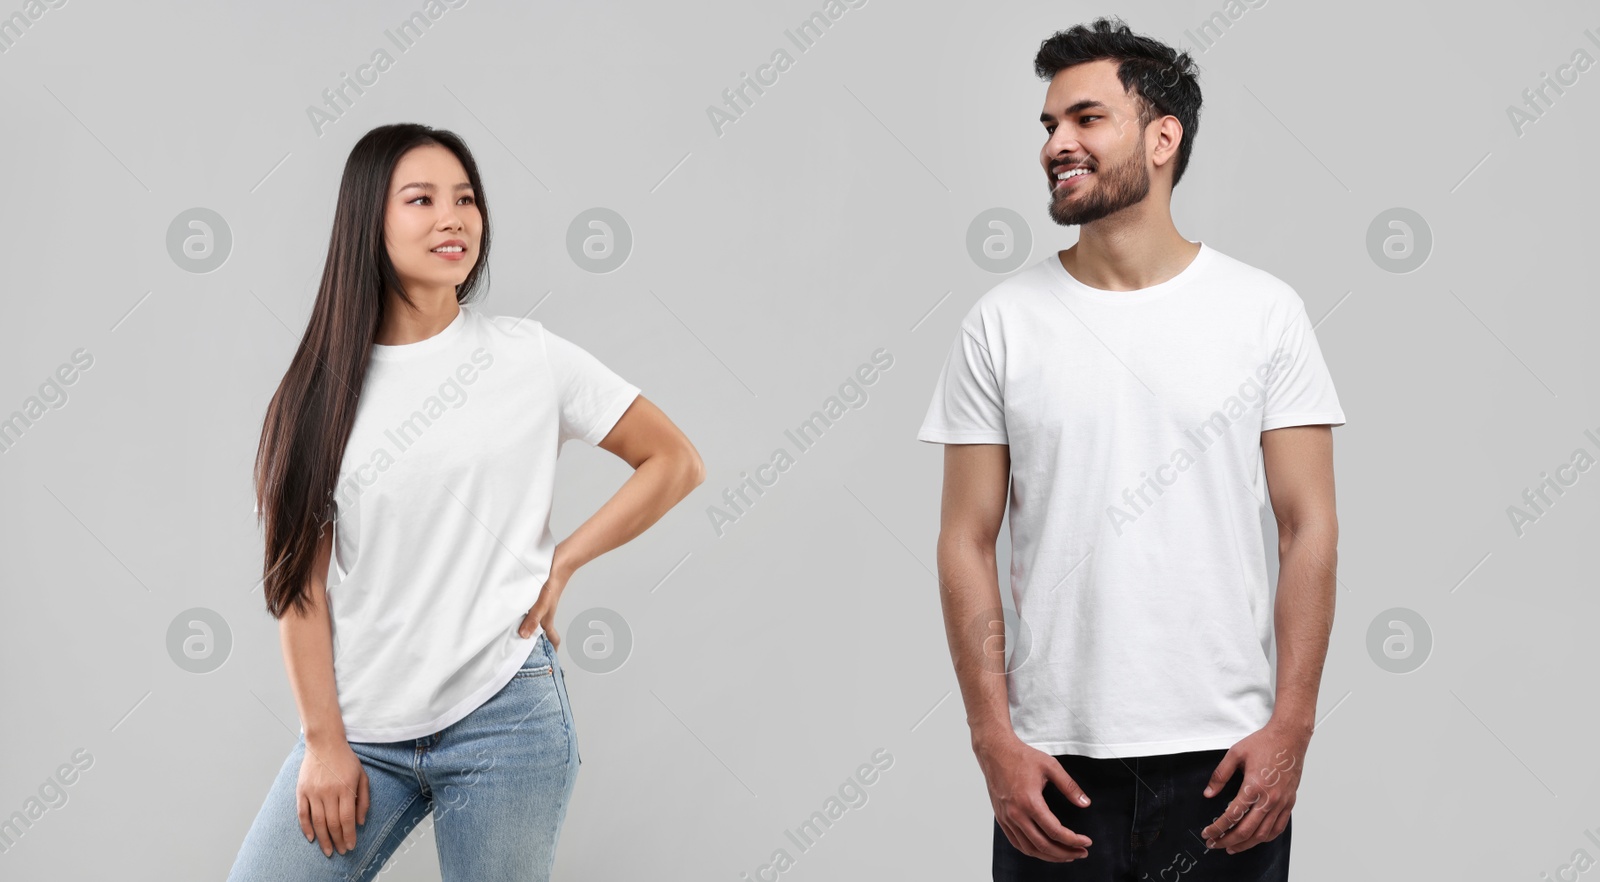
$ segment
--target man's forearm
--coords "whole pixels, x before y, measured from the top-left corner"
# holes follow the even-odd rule
[[[1315,723],[1317,696],[1333,620],[1336,594],[1337,528],[1334,523],[1311,522],[1294,525],[1280,524],[1280,565],[1275,607],[1275,624],[1277,655],[1277,680],[1273,721],[1303,730],[1308,736]]]
[[[1005,671],[1005,637],[994,547],[977,540],[951,538],[941,535],[938,545],[938,563],[941,603],[949,646],[965,709],[974,748],[998,738],[1015,737],[1011,726]]]

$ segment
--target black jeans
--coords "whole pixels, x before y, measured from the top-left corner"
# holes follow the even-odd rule
[[[1092,839],[1087,858],[1057,863],[1032,857],[1014,848],[996,820],[994,824],[993,879],[997,882],[1223,882],[1287,882],[1292,818],[1277,838],[1231,855],[1223,849],[1207,850],[1201,831],[1224,813],[1242,786],[1245,772],[1241,767],[1220,793],[1207,799],[1202,791],[1227,750],[1221,749],[1107,760],[1066,754],[1055,758],[1092,800],[1087,808],[1070,804],[1052,782],[1045,785],[1046,803],[1065,827]]]

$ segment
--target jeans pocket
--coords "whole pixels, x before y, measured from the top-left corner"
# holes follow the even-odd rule
[[[553,662],[553,655],[549,650],[549,644],[541,633],[535,643],[524,663],[515,674],[514,678],[528,678],[550,676],[554,673]]]
[[[514,676],[514,679],[527,679],[531,678],[552,676],[554,672],[552,666],[548,663],[543,663],[539,665],[531,667],[525,666],[519,669]]]

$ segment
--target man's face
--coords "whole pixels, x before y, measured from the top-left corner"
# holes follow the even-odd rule
[[[1137,105],[1116,76],[1116,61],[1099,60],[1064,68],[1054,76],[1048,88],[1041,121],[1048,136],[1040,155],[1051,193],[1049,212],[1059,225],[1084,225],[1141,202],[1150,190],[1150,171],[1144,138],[1145,129],[1139,125]],[[1064,180],[1058,176],[1071,172]]]

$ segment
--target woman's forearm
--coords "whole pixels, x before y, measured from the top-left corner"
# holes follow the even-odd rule
[[[691,448],[679,453],[654,455],[643,461],[630,477],[602,507],[556,546],[551,567],[553,576],[569,577],[586,563],[640,535],[704,480],[704,468],[699,456]]]
[[[280,618],[280,638],[287,672],[308,743],[325,743],[345,740],[345,732],[338,701],[333,659],[331,619],[326,600],[326,577],[333,529],[330,525],[316,556],[308,586],[307,606],[303,614],[291,609]]]

